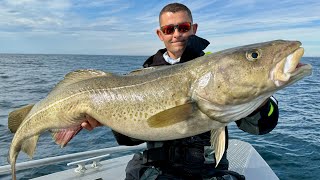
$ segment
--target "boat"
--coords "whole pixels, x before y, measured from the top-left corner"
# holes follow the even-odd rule
[[[146,147],[146,143],[136,146],[119,146],[95,150],[58,156],[18,163],[16,165],[17,173],[22,170],[46,166],[47,165],[70,161],[66,164],[70,169],[65,170],[42,176],[34,178],[32,180],[69,180],[73,179],[78,180],[116,180],[125,178],[125,168],[129,160],[132,158],[133,154],[130,154],[112,158],[112,155],[122,152],[143,151]],[[229,170],[237,172],[245,176],[247,180],[277,180],[279,179],[271,168],[255,149],[251,144],[240,140],[232,139],[229,142],[229,146],[227,151],[229,163]],[[10,174],[10,165],[6,165],[4,166],[0,166],[0,175]]]

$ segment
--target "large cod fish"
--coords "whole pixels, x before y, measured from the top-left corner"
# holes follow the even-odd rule
[[[15,132],[10,148],[8,160],[12,168],[12,178],[16,179],[15,166],[17,157],[21,149],[32,158],[40,134],[48,130],[52,133],[55,141],[62,146],[66,145],[70,140],[81,128],[80,124],[85,120],[85,116],[88,115],[94,118],[104,125],[109,127],[118,132],[137,139],[156,141],[178,139],[203,133],[211,130],[211,143],[215,150],[215,155],[218,163],[223,155],[226,140],[224,131],[224,127],[230,122],[238,120],[247,116],[260,106],[265,100],[277,91],[311,74],[312,66],[299,63],[304,51],[299,41],[289,41],[277,40],[233,48],[207,55],[185,63],[169,66],[140,70],[127,75],[119,75],[93,70],[80,70],[69,73],[44,99],[33,105],[28,105],[10,113],[8,123],[10,131]]]

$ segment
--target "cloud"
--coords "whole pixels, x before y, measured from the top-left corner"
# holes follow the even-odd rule
[[[53,53],[116,54],[136,54],[149,55],[163,47],[162,42],[158,40],[155,31],[158,26],[158,14],[162,7],[171,1],[153,1],[99,0],[95,1],[87,0],[6,0],[0,2],[0,36],[2,42],[0,46],[1,52],[11,51],[10,52]],[[192,10],[194,19],[199,25],[197,34],[212,41],[211,49],[215,50],[253,42],[275,39],[299,39],[312,50],[311,54],[318,54],[315,47],[319,46],[320,8],[320,1],[313,0],[299,1],[293,1],[285,0],[281,1],[243,0],[210,1],[202,0],[185,0],[179,1],[185,4]],[[30,48],[25,48],[28,43]]]
[[[0,1],[0,30],[4,31],[7,29],[11,31],[28,31],[31,29],[41,29],[39,28],[47,29],[61,26],[63,23],[63,18],[64,12],[66,12],[71,5],[67,1],[59,0],[46,1],[28,0],[9,0],[5,1]]]

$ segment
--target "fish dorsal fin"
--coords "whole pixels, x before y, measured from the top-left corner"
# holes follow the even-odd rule
[[[132,76],[136,75],[140,75],[152,72],[156,70],[166,69],[167,68],[172,66],[170,65],[165,65],[161,66],[155,66],[144,68],[137,69],[132,71],[128,74],[126,74]]]
[[[32,136],[27,139],[23,141],[21,148],[22,151],[25,152],[32,160],[34,152],[36,148],[36,145],[38,141],[40,135],[39,134],[37,135]]]
[[[189,103],[171,108],[156,114],[148,119],[147,122],[150,127],[156,128],[160,128],[169,126],[186,120],[191,116],[194,110],[194,106],[193,103]]]
[[[211,130],[211,137],[210,141],[211,143],[211,147],[214,148],[215,154],[216,163],[216,167],[217,167],[225,151],[226,138],[225,131],[225,127],[220,127],[220,128],[215,130]]]
[[[127,74],[129,75],[133,75],[134,76],[135,75],[139,75],[147,73],[156,70],[154,69],[158,69],[155,67],[146,67],[148,68],[143,68],[134,70]]]
[[[86,69],[88,70],[77,70],[69,73],[65,75],[64,79],[57,84],[54,89],[58,89],[56,88],[67,86],[74,83],[89,79],[97,77],[106,76],[113,76],[113,74],[111,73],[98,70]]]
[[[8,127],[11,132],[14,133],[16,132],[20,125],[28,114],[34,105],[35,104],[31,104],[22,107],[9,113],[8,118]]]

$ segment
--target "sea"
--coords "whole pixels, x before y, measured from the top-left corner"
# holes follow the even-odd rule
[[[256,149],[269,165],[280,179],[296,180],[316,179],[320,178],[320,61],[320,57],[302,57],[302,63],[310,63],[313,67],[313,74],[299,82],[278,92],[274,95],[279,102],[280,118],[277,126],[271,133],[264,135],[253,135],[243,132],[232,122],[229,126],[229,134],[231,139],[238,139],[250,143]],[[8,150],[13,136],[7,128],[7,120],[9,112],[28,104],[35,103],[46,96],[56,83],[63,79],[64,75],[72,71],[80,69],[95,69],[120,74],[124,74],[136,69],[140,68],[147,57],[143,56],[121,56],[99,55],[54,55],[32,54],[0,54],[0,166],[7,165],[7,160]],[[110,129],[106,127],[99,127],[91,131],[82,130],[65,148],[61,148],[52,141],[49,133],[44,133],[40,138],[33,158],[37,159],[109,147],[118,146]],[[66,163],[63,163],[18,171],[17,175],[18,179],[28,179],[63,170],[67,168]],[[19,153],[18,162],[28,161],[30,159],[23,153]],[[0,179],[12,179],[10,174],[1,174]]]

